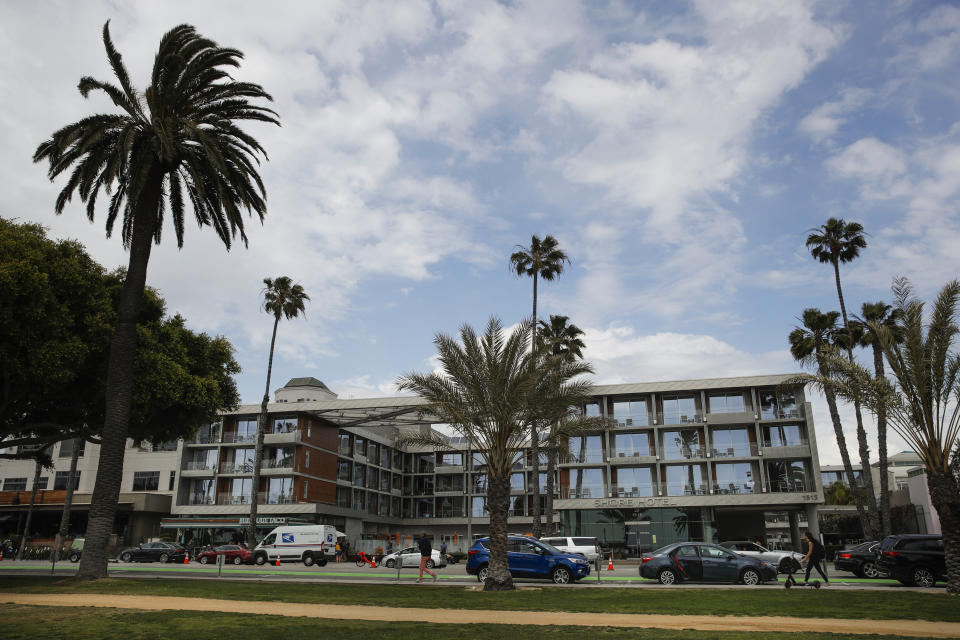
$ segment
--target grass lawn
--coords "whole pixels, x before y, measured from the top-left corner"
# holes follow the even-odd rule
[[[832,618],[905,619],[960,622],[960,599],[943,593],[922,593],[894,590],[887,591],[787,590],[779,588],[737,589],[695,589],[541,588],[502,593],[485,593],[460,587],[417,585],[275,583],[247,581],[168,579],[108,579],[89,582],[72,579],[31,577],[1,577],[0,592],[33,593],[105,593],[215,598],[220,599],[483,610],[487,609],[549,611],[729,615],[773,615]]]
[[[796,633],[786,634],[625,629],[607,628],[511,626],[499,625],[430,625],[411,623],[388,623],[357,621],[345,621],[204,612],[161,612],[107,609],[5,605],[0,620],[0,634],[6,640],[97,640],[117,638],[132,640],[187,638],[194,640],[262,640],[327,637],[339,640],[368,640],[373,637],[383,640],[418,639],[428,637],[432,640],[500,640],[506,637],[522,637],[526,640],[555,639],[583,640],[585,634],[598,635],[604,640],[702,640],[715,638],[725,640],[761,640],[781,637],[785,640],[822,640],[837,638],[862,640],[867,637],[873,640],[892,639],[896,636],[861,636]]]

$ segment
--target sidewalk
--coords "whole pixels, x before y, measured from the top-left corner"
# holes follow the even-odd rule
[[[960,623],[901,620],[828,619],[818,618],[632,614],[589,614],[585,613],[483,610],[427,609],[204,599],[198,598],[101,594],[30,594],[0,593],[0,602],[27,605],[117,608],[121,609],[210,611],[245,614],[277,615],[295,617],[381,621],[414,621],[447,624],[504,624],[515,625],[690,629],[706,631],[811,632],[834,634],[879,634],[912,637],[960,637]]]

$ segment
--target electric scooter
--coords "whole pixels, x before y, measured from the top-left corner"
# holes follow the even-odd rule
[[[801,582],[794,578],[794,573],[804,568],[802,566],[796,559],[791,559],[791,561],[788,565],[789,569],[787,573],[787,577],[784,583],[784,588],[789,589],[794,586],[803,587],[811,587],[817,589],[821,589],[821,584],[819,580],[812,580],[808,582]]]

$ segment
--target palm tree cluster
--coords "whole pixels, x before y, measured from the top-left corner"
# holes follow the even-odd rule
[[[103,42],[117,85],[84,76],[77,87],[85,98],[92,91],[104,91],[120,112],[89,115],[56,131],[35,150],[34,162],[48,161],[51,181],[73,168],[54,206],[59,215],[75,193],[86,203],[86,215],[93,221],[100,192],[110,193],[106,217],[106,236],[111,236],[118,217],[122,218],[121,240],[129,252],[129,261],[118,309],[118,318],[109,353],[105,419],[97,474],[79,576],[89,578],[106,577],[108,541],[113,528],[130,417],[137,336],[136,326],[144,291],[151,244],[160,242],[165,214],[169,211],[178,245],[183,245],[185,212],[188,200],[199,227],[211,225],[228,250],[237,234],[246,245],[243,210],[262,220],[266,212],[266,191],[256,166],[267,155],[257,140],[238,127],[238,121],[256,121],[280,125],[277,113],[250,100],[272,100],[260,85],[233,79],[229,69],[240,67],[241,51],[219,46],[188,25],[176,26],[162,37],[154,61],[150,83],[142,93],[135,88],[111,37],[108,23],[103,26]]]
[[[482,336],[466,324],[460,329],[459,339],[439,333],[434,340],[442,371],[427,374],[409,373],[398,380],[398,389],[414,392],[428,402],[424,410],[446,423],[459,435],[469,441],[483,460],[488,476],[487,506],[489,511],[490,552],[491,558],[484,590],[511,590],[514,586],[507,564],[507,539],[511,470],[524,459],[530,435],[536,425],[553,424],[553,437],[563,439],[583,428],[582,406],[590,396],[592,385],[582,377],[592,371],[591,365],[569,357],[530,349],[531,321],[523,322],[506,336],[500,320],[491,317]],[[403,443],[428,446],[443,450],[452,449],[449,439],[440,434],[409,434],[399,440]]]

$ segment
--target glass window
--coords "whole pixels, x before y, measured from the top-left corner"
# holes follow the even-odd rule
[[[379,489],[382,491],[387,492],[390,490],[391,480],[390,482],[391,473],[387,471],[380,471],[380,484]]]
[[[651,467],[616,467],[614,470],[616,479],[615,484],[611,493],[611,497],[651,497],[655,495],[652,479],[652,472]]]
[[[379,484],[378,471],[375,467],[371,466],[367,467],[366,483],[366,487],[370,489],[377,489]]]
[[[708,394],[708,404],[710,413],[740,413],[747,412],[750,407],[749,402],[746,398],[744,392],[712,392]]]
[[[462,466],[462,454],[458,452],[446,452],[439,454],[441,466]]]
[[[59,452],[59,457],[72,457],[74,448],[75,439],[61,441]],[[79,450],[78,457],[82,457],[84,455],[85,445],[85,440],[79,438]]]
[[[610,435],[613,439],[613,451],[610,457],[625,457],[648,456],[652,455],[650,444],[650,435],[648,432],[632,433],[626,433],[618,432]]]
[[[379,494],[370,492],[367,499],[367,510],[369,514],[375,515],[378,513],[379,505]]]
[[[275,418],[273,421],[273,433],[292,433],[297,430],[297,421],[296,417],[286,417],[282,418]]]
[[[602,437],[599,435],[591,435],[589,436],[579,436],[571,437],[569,441],[570,453],[571,460],[575,462],[586,463],[594,463],[603,462],[603,450]]]
[[[435,464],[434,459],[434,454],[417,454],[417,473],[433,473]]]
[[[488,479],[486,474],[473,474],[473,493],[486,493],[488,484]]]
[[[346,460],[340,459],[338,463],[337,479],[348,482],[352,481],[352,463]]]
[[[3,490],[6,491],[25,491],[26,489],[27,477],[18,477],[16,478],[8,478],[4,479]]]
[[[402,489],[402,485],[401,485],[403,478],[402,474],[398,473],[394,473],[392,477],[392,489],[400,491]]]
[[[707,558],[724,559],[732,556],[728,553],[717,547],[701,546],[701,552],[702,556]]]
[[[484,455],[478,452],[474,452],[472,455],[472,463],[474,469],[478,469],[486,465],[486,461]]]
[[[237,421],[236,442],[251,442],[255,441],[257,432],[257,419],[241,419]]]
[[[190,504],[214,504],[216,485],[214,479],[196,479],[191,481],[189,491],[190,492],[188,500]]]
[[[284,477],[269,479],[267,501],[268,504],[284,504],[293,502],[293,477]]]
[[[721,494],[731,494],[754,493],[757,489],[754,479],[753,465],[749,463],[724,463],[715,465],[716,479],[716,491]]]
[[[600,404],[596,402],[591,403],[587,403],[584,408],[584,413],[586,417],[600,417]]]
[[[666,431],[663,434],[663,444],[664,458],[668,460],[685,459],[702,456],[702,449],[699,429],[678,429],[680,430]]]
[[[510,475],[510,486],[512,491],[523,491],[525,483],[524,482],[524,475],[521,473],[514,473]]]
[[[339,438],[338,451],[340,455],[348,456],[352,456],[353,450],[353,435],[342,431],[339,434]]]
[[[366,474],[366,469],[365,465],[355,464],[354,469],[353,483],[355,486],[362,487],[364,483],[364,481]]]
[[[149,472],[134,472],[133,486],[132,491],[158,491],[160,471],[151,471]]]
[[[462,475],[445,475],[437,475],[437,491],[446,492],[463,492],[464,486]]]
[[[702,465],[671,465],[666,467],[667,485],[667,495],[671,496],[694,495],[698,495],[706,493],[706,488],[703,478],[703,469]]]
[[[233,504],[249,504],[252,485],[252,479],[248,478],[236,478],[231,481],[230,497]]]
[[[390,468],[391,453],[391,449],[385,445],[381,445],[380,466],[386,468]]]
[[[769,425],[764,427],[765,440],[764,445],[768,447],[799,446],[806,444],[802,436],[802,430],[800,425],[792,424],[783,424],[779,425]]]
[[[394,469],[402,469],[404,456],[403,452],[398,450],[394,450],[393,453],[393,465],[392,465]]]
[[[370,462],[377,464],[379,460],[379,444],[373,441],[368,441],[367,456]]]
[[[68,486],[69,471],[57,471],[54,480],[54,490],[66,490]],[[79,489],[79,486],[81,471],[77,470],[75,474],[74,483],[74,490]]]
[[[174,489],[175,484],[176,472],[174,471],[170,471],[168,491],[173,491]]]
[[[48,485],[49,480],[49,476],[42,476],[38,479],[34,488],[38,490],[46,490]]]
[[[664,424],[684,424],[690,422],[699,422],[696,399],[691,395],[686,395],[682,396],[668,396],[663,398],[663,412]]]
[[[366,455],[367,442],[365,438],[359,436],[355,436],[354,441],[354,450],[356,455]]]
[[[645,399],[615,401],[613,405],[613,416],[619,426],[648,426],[648,414],[647,403]]]
[[[803,460],[778,460],[768,462],[768,478],[772,491],[778,492],[810,491],[807,480],[808,474]]]
[[[750,445],[748,429],[739,428],[737,429],[714,429],[711,433],[713,444],[714,454],[719,457],[726,457],[755,455],[754,448]]]
[[[604,487],[604,470],[601,468],[581,468],[579,469],[571,469],[569,494],[571,498],[600,498],[605,496]]]
[[[366,492],[361,489],[353,489],[353,506],[354,510],[359,511],[365,511],[366,507]]]

